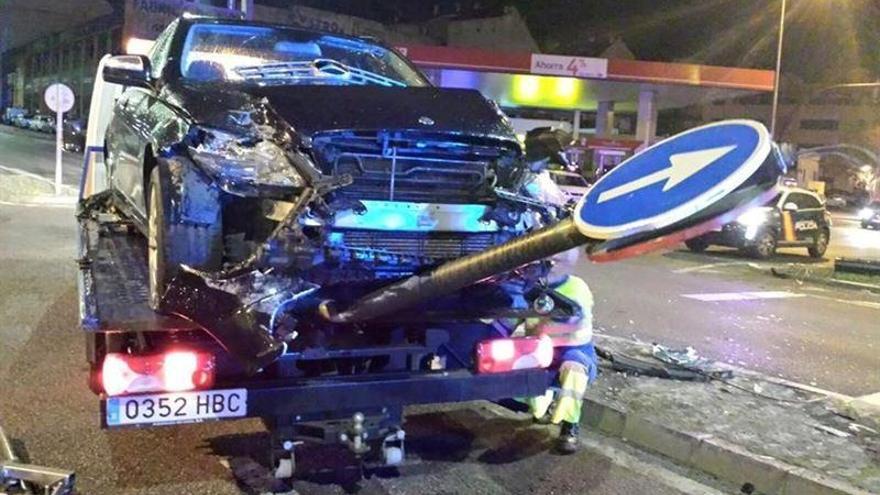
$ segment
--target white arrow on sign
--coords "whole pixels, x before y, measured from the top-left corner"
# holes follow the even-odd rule
[[[607,190],[599,194],[597,204],[605,202],[662,181],[666,180],[662,190],[666,191],[682,182],[735,149],[737,145],[731,145],[670,155],[669,160],[672,166],[660,170],[630,182]]]

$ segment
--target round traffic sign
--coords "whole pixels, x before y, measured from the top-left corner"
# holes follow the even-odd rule
[[[627,159],[599,180],[576,206],[574,218],[579,230],[586,236],[596,239],[611,239],[665,228],[704,210],[739,187],[754,174],[767,158],[772,148],[771,137],[762,123],[749,120],[729,120],[697,127],[664,140]]]
[[[73,107],[75,99],[72,89],[67,85],[60,83],[54,83],[47,88],[44,93],[44,100],[49,109],[55,112],[59,112],[64,113],[70,111]]]

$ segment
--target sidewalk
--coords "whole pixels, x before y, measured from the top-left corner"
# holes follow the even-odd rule
[[[880,493],[880,424],[868,402],[793,384],[744,370],[734,369],[734,378],[727,381],[693,382],[635,376],[605,370],[587,395],[584,423],[608,435],[620,437],[639,447],[662,454],[685,466],[695,468],[741,487],[743,493],[784,494],[788,495]],[[650,360],[650,345],[597,335],[597,345],[611,352]],[[852,418],[860,412],[865,417]]]
[[[61,196],[56,196],[53,181],[26,172],[0,166],[0,204],[9,204],[72,207],[76,202],[77,192],[75,187],[68,185],[62,185],[62,192]]]

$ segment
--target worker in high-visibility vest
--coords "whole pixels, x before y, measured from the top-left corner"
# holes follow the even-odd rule
[[[583,279],[570,274],[578,258],[578,250],[574,249],[556,256],[548,280],[550,288],[563,297],[571,301],[580,310],[580,314],[563,321],[558,321],[552,318],[530,318],[523,323],[509,320],[496,322],[496,326],[505,327],[509,334],[523,333],[529,336],[546,336],[553,340],[555,354],[553,366],[558,366],[557,386],[550,389],[542,396],[525,399],[534,420],[543,423],[560,424],[560,434],[556,443],[556,450],[565,454],[577,452],[579,445],[579,426],[583,400],[587,387],[596,378],[598,366],[596,353],[592,341],[592,312],[594,301],[591,291]]]

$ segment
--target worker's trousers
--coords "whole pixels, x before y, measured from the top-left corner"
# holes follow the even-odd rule
[[[541,418],[548,414],[552,423],[557,424],[561,422],[579,423],[584,395],[589,384],[595,380],[598,369],[597,357],[593,343],[572,347],[560,347],[555,349],[556,358],[553,363],[559,370],[556,380],[555,386],[548,389],[544,395],[527,399],[530,411],[536,418]]]

